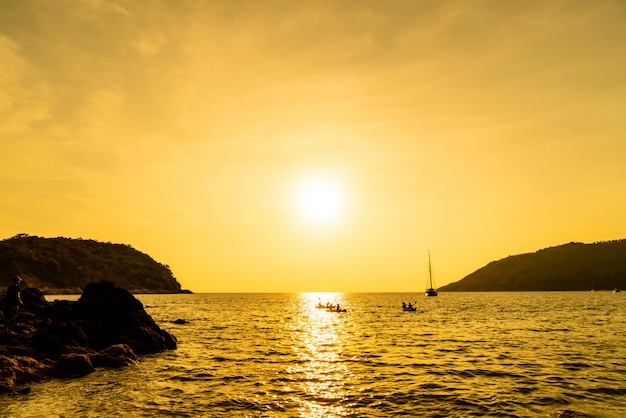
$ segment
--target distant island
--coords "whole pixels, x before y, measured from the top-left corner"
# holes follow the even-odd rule
[[[21,276],[26,286],[38,288],[45,294],[81,294],[87,284],[93,282],[108,281],[132,293],[191,293],[182,289],[180,283],[175,279],[169,266],[159,263],[146,254],[141,252],[126,244],[117,244],[100,242],[88,239],[74,239],[61,237],[53,238],[46,238],[24,234],[19,234],[11,238],[0,241],[0,284],[6,288],[15,275]]]
[[[573,242],[559,246],[543,249],[533,253],[516,255],[492,262],[458,281],[439,288],[440,292],[535,291],[582,291],[619,289],[626,285],[626,239],[588,244]]]

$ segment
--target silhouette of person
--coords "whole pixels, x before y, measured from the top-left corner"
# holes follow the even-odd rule
[[[4,311],[5,327],[5,332],[10,333],[14,333],[12,329],[14,321],[16,317],[19,308],[23,303],[21,299],[21,291],[20,286],[22,279],[18,276],[13,277],[13,282],[7,289],[5,297],[5,307]]]

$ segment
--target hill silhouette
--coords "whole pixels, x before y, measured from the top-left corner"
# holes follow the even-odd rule
[[[555,247],[546,248],[533,253],[510,256],[490,263],[459,281],[439,288],[442,292],[467,291],[571,291],[612,290],[626,285],[626,239],[588,244],[574,242]]]
[[[85,286],[91,282],[109,281],[132,293],[184,293],[168,266],[157,262],[147,255],[125,244],[106,243],[85,239],[73,239],[61,237],[53,238],[45,238],[23,234],[19,234],[14,237],[0,241],[0,284],[6,288],[14,276],[18,275],[22,277],[27,287],[35,287],[47,294],[80,294]]]

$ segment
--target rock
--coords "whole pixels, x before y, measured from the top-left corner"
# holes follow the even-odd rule
[[[18,363],[16,360],[0,354],[0,387],[5,388],[10,388],[14,386],[16,377],[16,370],[18,367]]]
[[[130,293],[123,289],[115,287],[112,282],[104,282],[90,283],[85,288],[75,307],[78,317],[83,320],[84,329],[88,337],[90,348],[101,349],[116,344],[128,344],[136,354],[153,353],[176,348],[176,338],[158,327],[154,321],[145,311],[141,302]]]
[[[61,323],[54,321],[47,326],[36,330],[33,336],[32,345],[37,351],[49,354],[55,356],[77,352],[82,352],[81,347],[90,347],[89,340],[85,332],[81,323],[77,321],[70,321],[67,323]]]
[[[89,355],[83,354],[73,353],[71,354],[66,354],[59,357],[56,364],[57,372],[60,377],[80,377],[88,375],[96,369],[91,362]]]
[[[179,318],[179,319],[174,320],[173,323],[176,324],[181,325],[188,324],[189,322],[189,321],[182,319]]]
[[[48,302],[38,289],[30,288],[22,291],[23,306],[18,313],[15,323],[16,334],[0,333],[0,391],[20,390],[29,382],[36,381],[45,376],[58,377],[79,377],[91,373],[95,367],[119,367],[136,363],[138,354],[154,353],[176,348],[176,338],[168,332],[160,328],[147,313],[140,301],[124,289],[118,288],[108,281],[88,285],[78,301],[60,301]]]
[[[39,289],[30,287],[25,289],[21,291],[21,298],[23,302],[32,308],[37,307],[41,309],[46,307],[48,303],[45,298],[45,295]]]
[[[128,345],[122,344],[117,344],[100,351],[92,356],[92,362],[95,367],[106,367],[115,368],[135,364],[140,360]]]
[[[43,371],[46,367],[46,365],[30,357],[18,356],[8,357],[10,356],[0,355],[0,391],[7,391],[18,385],[24,384],[36,380],[41,376]]]

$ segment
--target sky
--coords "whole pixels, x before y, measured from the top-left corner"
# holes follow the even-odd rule
[[[4,0],[0,10],[0,240],[22,233],[44,237],[69,237],[128,244],[169,266],[182,287],[197,292],[424,292],[430,251],[436,287],[457,281],[494,260],[575,241],[588,243],[626,238],[626,2],[619,0],[518,1],[234,0],[54,0]]]

